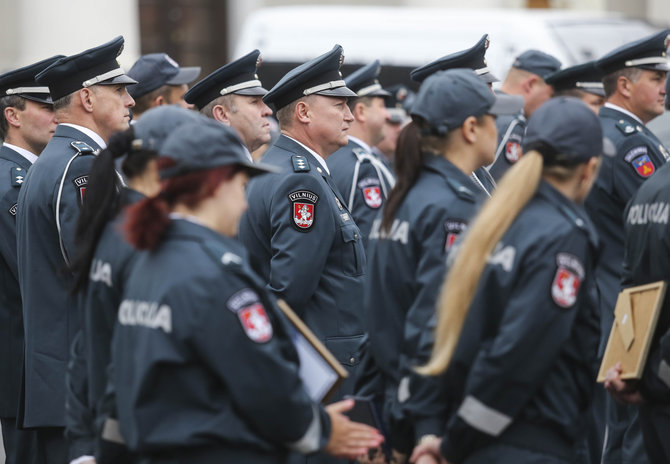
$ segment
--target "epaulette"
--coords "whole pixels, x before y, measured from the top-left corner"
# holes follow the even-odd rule
[[[453,179],[447,178],[446,180],[448,184],[455,192],[459,198],[467,200],[474,202],[476,199],[473,193],[469,188]]]
[[[624,120],[619,120],[615,125],[617,129],[625,135],[630,135],[636,132],[636,130],[634,126],[628,122]]]
[[[369,154],[362,148],[355,148],[352,150],[355,156],[359,159],[364,159],[369,157]]]
[[[23,168],[19,167],[12,167],[10,171],[11,174],[12,186],[19,187],[21,186],[24,181],[26,173],[26,172]]]
[[[311,169],[308,161],[306,157],[302,155],[293,155],[292,160],[293,168],[295,172],[307,172]]]
[[[84,142],[80,141],[73,141],[69,144],[80,154],[93,154],[96,152],[95,151],[91,146]]]
[[[220,265],[225,267],[234,266],[242,266],[243,262],[243,258],[237,254],[233,253],[225,246],[215,241],[206,241],[201,244],[209,256]]]

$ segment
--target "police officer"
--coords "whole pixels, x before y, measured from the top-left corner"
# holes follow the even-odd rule
[[[600,295],[601,327],[601,339],[600,354],[602,355],[614,319],[613,312],[619,290],[624,252],[623,212],[627,203],[641,184],[666,162],[669,156],[668,151],[645,124],[663,112],[664,87],[668,68],[666,52],[670,30],[665,30],[656,34],[625,45],[616,49],[599,59],[596,64],[604,73],[603,83],[607,101],[599,113],[604,135],[613,142],[616,148],[616,157],[604,158],[601,173],[585,205],[602,241],[602,255],[596,275]],[[618,405],[610,399],[607,414],[607,436],[604,451],[604,462],[646,462],[642,441],[635,417],[635,408]]]
[[[352,217],[346,201],[331,178],[325,158],[347,143],[347,131],[353,119],[346,100],[357,95],[346,87],[339,70],[343,55],[342,47],[338,45],[328,52],[299,66],[285,75],[264,98],[264,102],[275,105],[282,135],[264,156],[263,161],[280,168],[282,173],[264,176],[250,181],[248,189],[249,208],[240,223],[240,239],[249,251],[252,266],[268,284],[268,289],[287,302],[350,372],[350,378],[340,388],[339,395],[352,394],[357,370],[363,354],[364,334],[362,299],[366,259],[360,231]]]
[[[347,103],[354,118],[348,132],[348,144],[329,156],[326,161],[333,180],[346,202],[347,206],[362,234],[364,247],[366,246],[373,221],[395,183],[394,175],[372,152],[372,147],[379,143],[386,135],[384,131],[388,115],[384,100],[391,94],[383,89],[377,78],[381,69],[379,61],[375,60],[345,78],[346,86],[357,94],[357,98],[350,98]]]
[[[138,119],[144,112],[155,106],[176,104],[186,108],[190,107],[184,98],[190,83],[197,79],[201,71],[201,67],[181,67],[168,55],[164,53],[150,53],[142,56],[136,61],[128,72],[128,76],[139,83],[128,86],[128,91],[135,101],[133,112],[134,119]]]
[[[0,137],[4,142],[0,149],[0,199],[3,213],[0,217],[0,234],[3,238],[0,244],[0,295],[0,338],[4,343],[0,356],[0,376],[3,380],[0,390],[0,421],[7,464],[26,463],[34,462],[35,433],[17,429],[16,416],[18,408],[24,338],[21,299],[19,288],[16,251],[16,226],[17,198],[27,172],[50,139],[56,126],[51,99],[48,89],[35,83],[34,76],[62,56],[56,56],[0,75]]]
[[[377,156],[386,165],[388,169],[393,169],[393,164],[399,132],[411,121],[407,111],[410,109],[415,97],[415,93],[403,84],[397,84],[386,88],[391,95],[385,98],[386,109],[389,116],[386,121],[384,131],[385,137],[376,145],[372,149],[372,154]]]
[[[553,89],[544,79],[560,69],[562,63],[554,57],[538,50],[531,49],[520,54],[513,63],[500,89],[500,93],[523,96],[525,102],[523,111],[514,116],[497,119],[498,139],[495,162],[487,168],[495,180],[499,181],[504,174],[520,157],[522,153],[521,148],[527,120],[539,106],[553,96]]]
[[[26,177],[18,198],[17,233],[18,272],[23,306],[25,341],[24,417],[20,425],[37,429],[40,452],[44,453],[44,462],[64,463],[67,453],[63,430],[65,415],[65,376],[72,339],[79,329],[75,301],[69,293],[72,280],[67,268],[74,251],[74,230],[95,151],[105,147],[107,139],[116,131],[128,128],[133,100],[125,90],[126,84],[137,82],[126,76],[116,60],[123,47],[123,38],[119,37],[109,42],[75,55],[60,59],[35,76],[36,82],[49,88],[58,125],[52,138]]]
[[[255,50],[246,55],[221,67],[200,81],[189,90],[185,97],[187,102],[192,103],[204,115],[231,127],[236,130],[250,153],[271,141],[269,116],[273,115],[272,111],[262,99],[267,92],[258,78],[257,69],[261,62],[260,51]]]
[[[668,189],[670,178],[670,165],[666,164],[650,179],[643,184],[629,202],[624,215],[625,245],[623,282],[625,286],[640,285],[667,279],[670,273],[668,258],[669,252],[667,241],[670,210],[670,196]],[[665,297],[647,359],[647,363],[640,382],[625,382],[618,378],[621,372],[621,365],[617,366],[609,372],[605,385],[618,400],[638,404],[639,420],[649,461],[654,464],[666,463],[670,461],[670,446],[667,439],[670,428],[670,367],[670,312],[669,299]]]
[[[592,109],[597,114],[605,102],[605,95],[602,80],[602,71],[595,66],[595,61],[592,61],[559,70],[547,76],[545,82],[553,87],[556,96],[572,96],[580,99]]]
[[[77,257],[72,264],[75,285],[73,290],[79,293],[82,331],[75,342],[71,361],[68,367],[66,433],[73,446],[87,446],[89,451],[94,451],[97,464],[120,462],[129,463],[133,460],[111,431],[115,430],[116,416],[113,395],[109,394],[108,379],[111,340],[123,289],[137,251],[122,238],[123,209],[159,192],[160,187],[155,158],[165,138],[182,123],[204,121],[204,117],[175,105],[162,105],[149,110],[130,129],[113,135],[108,146],[96,158],[89,177],[90,181],[76,228]],[[121,184],[115,172],[115,159],[121,158],[125,183]]]
[[[327,410],[310,400],[299,378],[298,358],[284,319],[271,296],[248,266],[245,251],[235,239],[239,219],[246,207],[244,187],[248,177],[271,169],[248,161],[233,130],[212,121],[181,125],[164,143],[159,154],[167,160],[160,172],[162,181],[160,194],[129,209],[126,226],[130,243],[145,251],[137,258],[124,289],[112,348],[120,430],[130,448],[139,452],[147,463],[284,463],[288,448],[306,453],[324,449],[333,454],[353,458],[372,446],[376,446],[382,439],[373,428],[347,420],[339,412],[354,405],[351,401],[330,406]]]
[[[425,65],[411,71],[410,75],[412,79],[418,82],[422,82],[429,76],[439,70],[444,70],[458,68],[469,68],[475,71],[489,86],[491,88],[492,83],[499,81],[497,77],[491,73],[486,61],[485,55],[490,43],[489,37],[485,33],[474,46],[468,49],[445,56]],[[472,180],[480,190],[481,188],[489,197],[495,188],[495,181],[489,173],[484,167],[478,167],[471,175]]]
[[[596,235],[581,205],[595,179],[603,146],[602,133],[597,116],[579,100],[560,96],[542,105],[530,119],[524,143],[526,152],[482,209],[459,248],[445,282],[439,304],[435,346],[431,360],[419,371],[429,375],[443,374],[442,385],[451,413],[443,439],[428,439],[414,450],[413,463],[422,455],[434,457],[422,462],[483,463],[575,463],[574,444],[581,436],[579,427],[582,416],[587,410],[594,386],[596,348],[598,341],[598,320],[594,274],[597,251]]]
[[[445,258],[456,238],[465,228],[485,196],[469,179],[469,172],[492,161],[495,145],[495,115],[512,113],[520,110],[523,102],[515,97],[496,97],[474,71],[463,69],[435,72],[422,84],[411,112],[414,121],[403,130],[397,156],[398,184],[392,191],[380,217],[375,220],[370,237],[368,272],[365,299],[368,327],[374,359],[382,372],[386,421],[393,422],[394,435],[402,435],[399,415],[395,410],[391,419],[391,407],[398,395],[405,401],[407,386],[401,383],[402,371],[407,375],[416,356],[415,347],[428,319],[433,315],[437,296],[445,272]],[[419,140],[418,146],[403,147],[404,132],[414,129]],[[440,432],[428,425],[420,429],[420,435]],[[395,448],[402,451],[402,443],[393,443]]]

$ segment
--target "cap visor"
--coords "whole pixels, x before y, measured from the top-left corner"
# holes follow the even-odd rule
[[[601,97],[605,97],[605,93],[603,88],[597,87],[583,87],[578,90],[582,90],[588,93],[596,95]]]
[[[238,91],[233,92],[233,93],[238,95],[257,96],[263,96],[267,94],[268,90],[262,87],[252,87],[250,88],[242,89]]]
[[[523,97],[515,95],[495,95],[496,99],[494,103],[487,113],[495,115],[510,115],[519,113],[522,109],[524,105],[524,101]]]
[[[385,97],[383,98],[389,97],[393,94],[383,89],[380,89],[365,95],[367,97]]]
[[[636,66],[636,67],[649,70],[656,71],[670,71],[670,62],[666,63],[660,63],[656,64],[644,65]]]
[[[98,83],[101,85],[105,85],[126,84],[126,85],[133,84],[138,84],[138,81],[135,80],[128,76],[124,74],[107,80]]]
[[[179,85],[188,84],[196,80],[199,76],[201,72],[201,67],[180,67],[176,75],[174,76],[165,83],[168,85]]]
[[[23,97],[24,98],[38,103],[42,103],[51,105],[54,103],[53,102],[50,96],[42,94],[41,95],[33,94],[20,94],[19,96]]]
[[[500,81],[496,76],[489,72],[482,74],[479,77],[483,79],[487,84],[498,82],[500,82]]]
[[[355,98],[359,96],[354,92],[348,88],[344,86],[336,88],[319,91],[314,94],[319,95],[333,97],[340,97]]]
[[[408,114],[404,109],[398,108],[386,108],[389,115],[388,122],[398,124],[403,122],[408,119]]]

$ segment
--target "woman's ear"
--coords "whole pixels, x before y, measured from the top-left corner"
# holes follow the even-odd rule
[[[469,143],[475,143],[477,138],[477,133],[478,121],[474,116],[470,116],[466,118],[461,127],[461,132],[465,140]]]

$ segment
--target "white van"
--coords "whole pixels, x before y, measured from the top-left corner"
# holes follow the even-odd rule
[[[630,20],[614,14],[593,12],[556,10],[470,9],[357,6],[286,6],[260,9],[250,15],[246,21],[234,49],[234,58],[241,56],[256,48],[262,51],[263,63],[258,73],[268,89],[290,69],[329,50],[338,42],[344,47],[345,59],[342,70],[344,77],[361,65],[380,58],[383,68],[380,80],[387,85],[402,82],[417,88],[409,79],[409,70],[441,57],[473,46],[485,32],[489,34],[491,42],[487,55],[489,67],[498,78],[503,79],[514,58],[525,49],[536,48],[556,56],[566,66],[596,59],[617,46],[655,32],[658,29],[640,20]]]

